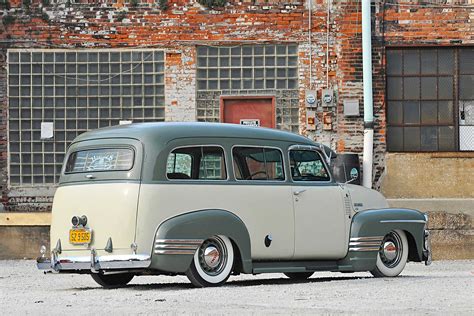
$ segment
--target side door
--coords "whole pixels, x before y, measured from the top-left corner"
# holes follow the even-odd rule
[[[342,188],[333,181],[326,165],[319,151],[311,147],[305,148],[298,146],[289,149],[290,171],[293,183],[292,188],[295,224],[295,249],[293,259],[337,259],[342,258],[347,254],[348,240],[348,230],[344,205],[343,192]]]

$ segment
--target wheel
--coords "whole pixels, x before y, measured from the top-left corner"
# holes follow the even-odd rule
[[[233,267],[234,259],[234,253],[232,243],[228,237],[219,235],[211,237],[204,241],[201,246],[197,249],[192,262],[189,268],[186,272],[188,278],[195,287],[205,287],[218,286],[226,282],[229,277]]]
[[[105,274],[99,273],[93,273],[91,275],[94,281],[98,283],[100,285],[104,287],[119,287],[124,286],[130,282],[133,279],[134,275],[129,273],[111,274],[103,275]]]
[[[287,272],[289,273],[284,273],[284,275],[293,280],[302,281],[307,279],[313,275],[313,272]]]
[[[409,250],[408,247],[408,243],[406,235],[402,230],[393,230],[384,237],[382,244],[377,256],[376,268],[370,272],[374,277],[394,277],[400,274],[406,265]]]

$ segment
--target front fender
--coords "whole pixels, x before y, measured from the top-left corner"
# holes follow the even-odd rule
[[[356,214],[353,218],[351,229],[351,238],[355,237],[376,236],[384,236],[392,230],[398,229],[406,232],[408,240],[412,239],[416,248],[416,256],[411,258],[414,261],[422,261],[422,257],[424,238],[424,231],[426,223],[426,219],[424,214],[416,210],[408,209],[392,209],[367,210]]]
[[[376,244],[382,241],[383,236],[393,230],[397,229],[405,231],[409,244],[409,260],[419,262],[423,260],[423,255],[425,232],[426,219],[424,214],[416,210],[404,209],[387,208],[385,209],[377,209],[362,211],[356,214],[352,219],[350,236],[351,240],[348,254],[340,263],[342,270],[353,271],[369,271],[375,268],[378,249],[381,246]]]
[[[224,235],[231,239],[238,250],[240,254],[243,273],[250,273],[252,270],[250,237],[247,228],[241,219],[231,212],[224,210],[199,210],[174,217],[162,222],[157,229],[155,241],[155,248],[153,252],[151,268],[157,269],[163,271],[177,273],[183,273],[188,269],[192,261],[194,251],[189,251],[161,253],[157,250],[159,246],[156,241],[159,240],[171,240],[178,241],[182,240],[184,244],[188,241],[195,243],[194,250],[200,246],[199,241],[203,241],[211,236],[218,235]]]

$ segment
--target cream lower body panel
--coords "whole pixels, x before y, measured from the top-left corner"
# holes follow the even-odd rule
[[[137,205],[140,187],[140,183],[128,183],[124,182],[110,183],[101,183],[97,183],[61,186],[57,189],[53,203],[51,231],[51,247],[53,248],[57,245],[57,241],[61,239],[61,246],[63,253],[69,251],[76,254],[90,252],[91,248],[104,249],[110,237],[112,241],[114,253],[122,249],[126,252],[131,253],[130,245],[135,241],[135,234],[137,210]],[[86,228],[92,229],[92,242],[88,245],[74,245],[69,243],[69,231],[72,227],[71,220],[72,216],[83,216],[87,216],[87,223]]]
[[[137,228],[137,237],[138,251],[141,252],[153,250],[156,230],[162,222],[174,216],[199,210],[212,209],[222,209],[233,213],[243,221],[249,233],[251,241],[251,255],[253,260],[266,259],[292,259],[294,247],[294,219],[291,195],[291,188],[287,186],[251,185],[227,185],[165,184],[142,184],[140,195]],[[270,247],[265,246],[264,242],[266,235],[271,235],[272,243]]]

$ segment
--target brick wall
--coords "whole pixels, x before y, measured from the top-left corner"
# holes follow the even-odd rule
[[[299,80],[300,132],[319,141],[330,144],[340,152],[362,152],[363,117],[345,118],[342,111],[342,101],[347,98],[358,98],[362,112],[363,101],[362,78],[361,23],[360,0],[340,0],[332,1],[328,17],[326,1],[320,0],[313,1],[311,30],[313,43],[310,49],[308,42],[308,5],[301,0],[289,1],[231,1],[225,8],[207,9],[194,1],[176,0],[168,1],[169,10],[159,10],[159,4],[152,1],[139,1],[139,5],[133,6],[126,1],[51,1],[51,5],[43,7],[41,1],[33,1],[28,5],[22,5],[22,1],[9,0],[11,10],[4,10],[0,27],[0,107],[1,111],[0,136],[0,166],[3,201],[8,207],[8,198],[11,194],[6,185],[7,165],[6,144],[6,49],[11,48],[73,48],[126,47],[158,47],[166,50],[166,120],[196,120],[195,59],[195,45],[228,45],[262,43],[299,43]],[[385,166],[385,46],[454,45],[474,45],[473,19],[474,11],[471,0],[462,0],[453,5],[431,5],[423,7],[396,1],[377,2],[372,5],[373,17],[373,68],[375,125],[374,172],[376,188]],[[334,131],[323,131],[319,123],[316,132],[308,132],[305,125],[304,90],[310,88],[319,90],[328,86],[335,87],[338,105],[334,118]],[[310,81],[309,75],[310,59],[313,76]],[[325,60],[327,44],[329,58]],[[317,114],[322,120],[322,113]]]

